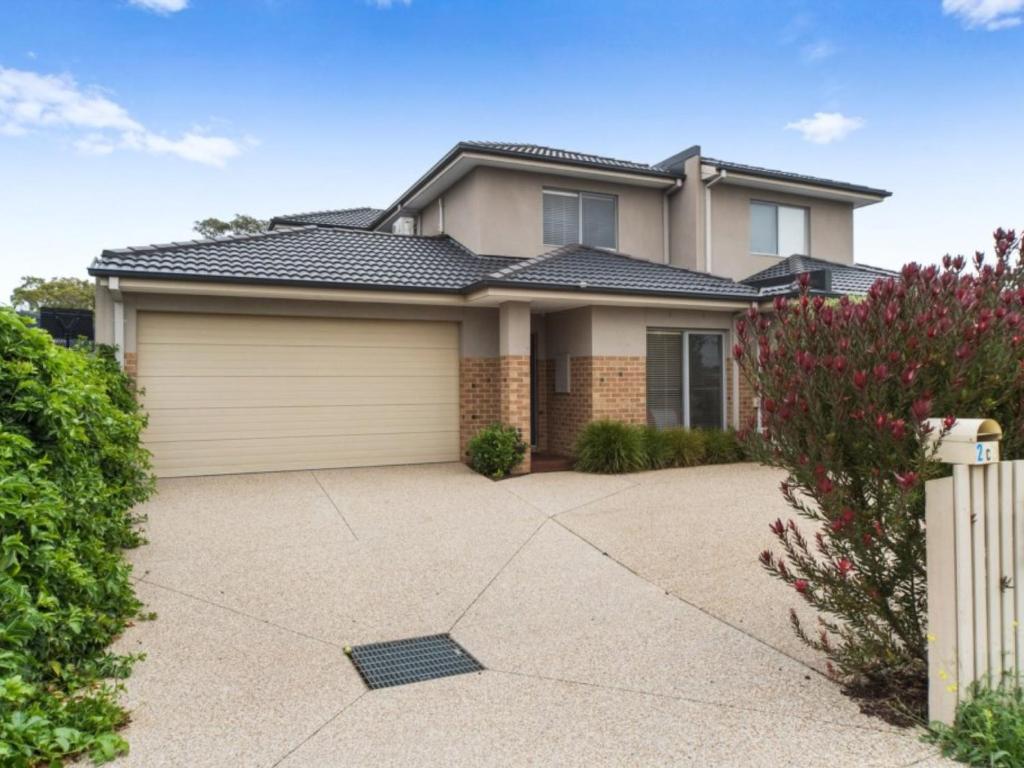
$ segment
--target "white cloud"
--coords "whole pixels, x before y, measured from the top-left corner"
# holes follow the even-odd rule
[[[28,71],[0,67],[0,135],[17,136],[36,129],[53,128],[85,132],[74,143],[75,147],[85,154],[109,154],[116,149],[129,149],[155,154],[171,154],[187,160],[220,167],[243,151],[241,144],[230,138],[208,135],[196,127],[175,140],[150,130],[129,115],[125,109],[95,88],[82,89],[69,75],[49,75]]]
[[[820,144],[826,144],[843,139],[852,132],[862,127],[864,123],[863,119],[858,117],[849,117],[837,112],[828,113],[818,112],[811,117],[789,123],[785,126],[787,130],[795,130],[800,132],[805,140]]]
[[[823,60],[830,57],[836,53],[836,48],[833,43],[827,40],[821,40],[802,46],[801,56],[805,62],[809,63]]]
[[[412,0],[368,0],[369,4],[374,6],[379,9],[388,9],[398,5],[407,6],[411,5]]]
[[[131,5],[161,14],[168,14],[181,11],[188,7],[189,0],[128,0]]]
[[[1022,13],[1024,13],[1024,0],[943,0],[942,5],[944,15],[956,15],[967,28],[982,28],[992,31],[1018,26],[1023,22]]]

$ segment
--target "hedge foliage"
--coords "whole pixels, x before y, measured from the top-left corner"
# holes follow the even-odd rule
[[[117,686],[107,681],[127,675],[133,658],[112,655],[106,648],[140,610],[121,549],[139,544],[131,509],[153,492],[148,455],[139,443],[145,419],[137,403],[131,382],[120,370],[110,349],[92,351],[63,348],[8,309],[0,309],[0,764],[13,767],[58,764],[63,757],[85,752],[101,762],[127,749],[116,730],[127,718],[116,699]]]
[[[793,612],[790,617],[798,637],[825,655],[835,676],[884,716],[901,721],[907,712],[924,717],[927,700],[927,616],[925,482],[950,470],[935,461],[931,438],[943,438],[958,418],[993,417],[1003,426],[1003,458],[1024,457],[1024,252],[1014,231],[996,231],[994,260],[977,253],[970,269],[966,258],[945,256],[941,265],[906,264],[899,276],[877,280],[861,302],[813,295],[806,275],[801,278],[802,293],[795,299],[777,297],[771,310],[753,311],[737,325],[735,355],[763,404],[761,430],[752,429],[745,447],[755,459],[787,471],[781,494],[806,525],[780,518],[770,525],[778,545],[761,553],[763,567],[819,613],[817,624],[804,626]],[[937,418],[941,428],[926,423]]]
[[[665,468],[739,462],[744,460],[744,453],[734,430],[693,429],[677,428],[658,429],[653,427],[633,425],[611,420],[600,420],[589,423],[577,439],[575,468],[583,472],[613,474]]]
[[[503,478],[523,460],[527,447],[514,427],[495,422],[479,431],[470,441],[467,448],[471,467],[476,471],[494,480]]]

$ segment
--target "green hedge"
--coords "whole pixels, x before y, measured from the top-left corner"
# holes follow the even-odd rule
[[[632,425],[610,420],[600,420],[591,423],[581,432],[576,445],[576,469],[585,472],[612,474],[654,469],[738,462],[745,460],[742,449],[734,430],[720,430],[672,428],[660,430],[652,427]]]
[[[495,480],[503,478],[523,460],[527,447],[514,427],[496,423],[481,429],[470,441],[467,447],[471,467],[476,471]]]
[[[122,549],[139,544],[131,509],[153,491],[148,455],[139,443],[145,422],[130,381],[120,370],[110,349],[92,351],[63,348],[8,309],[0,309],[0,632],[0,766],[34,766],[84,752],[101,762],[127,749],[116,730],[127,718],[116,699],[117,687],[108,681],[128,674],[133,659],[110,654],[106,647],[140,611]]]

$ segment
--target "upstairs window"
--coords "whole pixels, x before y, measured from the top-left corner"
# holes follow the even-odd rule
[[[787,257],[793,255],[809,255],[808,240],[808,224],[809,214],[806,208],[761,202],[750,202],[750,227],[751,237],[750,248],[752,253]]]
[[[543,244],[556,246],[580,243],[600,248],[617,249],[617,201],[616,196],[546,189],[543,193]]]

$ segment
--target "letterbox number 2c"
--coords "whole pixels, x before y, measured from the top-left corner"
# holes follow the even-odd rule
[[[980,442],[976,444],[976,461],[980,463],[991,460],[990,459],[991,454],[984,444]]]

